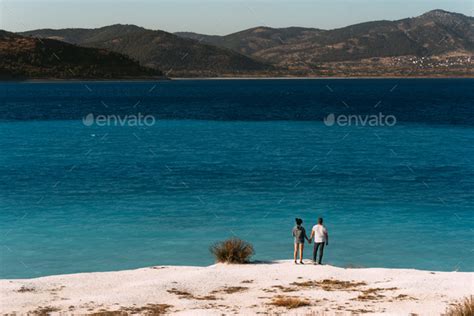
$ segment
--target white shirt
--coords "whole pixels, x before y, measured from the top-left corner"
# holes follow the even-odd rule
[[[323,226],[325,225],[315,224],[317,225],[313,226],[312,231],[314,234],[314,242],[317,243],[321,243],[326,242],[327,229]]]

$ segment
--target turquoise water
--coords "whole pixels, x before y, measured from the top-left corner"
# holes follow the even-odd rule
[[[91,83],[59,84],[5,84],[1,86],[0,194],[1,278],[21,278],[75,272],[116,270],[162,264],[207,265],[213,263],[208,248],[213,242],[235,235],[250,241],[256,248],[256,259],[265,260],[290,258],[292,254],[291,228],[295,217],[302,217],[308,230],[319,216],[324,216],[330,235],[330,244],[325,253],[325,262],[341,266],[398,267],[440,270],[473,271],[474,149],[474,131],[471,120],[472,81],[448,82],[453,85],[444,92],[423,81],[403,82],[305,81],[288,83],[285,89],[303,104],[315,92],[321,101],[312,101],[318,115],[298,107],[299,117],[280,117],[297,110],[281,108],[284,98],[277,109],[269,105],[265,116],[247,107],[253,117],[243,119],[239,101],[247,104],[252,92],[257,103],[270,91],[282,91],[282,83],[269,81],[255,83],[201,82],[197,81],[165,83],[149,92],[153,83]],[[360,87],[373,91],[371,106],[382,96],[387,113],[396,113],[401,118],[394,127],[327,127],[317,116],[340,106],[338,97],[330,102],[331,91],[325,91],[328,83],[348,99],[362,98]],[[124,111],[123,99],[141,96],[140,111],[157,116],[154,126],[84,126],[80,118],[101,107],[101,94],[107,106],[103,111]],[[242,100],[223,97],[225,91],[240,89],[249,84]],[[407,109],[413,109],[413,103],[400,103],[400,93],[420,106],[404,118]],[[392,98],[387,92],[395,83],[401,92]],[[425,91],[428,104],[420,105],[419,90]],[[464,116],[444,110],[448,100],[450,109],[458,108]],[[135,102],[128,102],[130,111],[136,111]],[[439,108],[439,115],[427,109]],[[464,84],[465,92],[458,91]]]

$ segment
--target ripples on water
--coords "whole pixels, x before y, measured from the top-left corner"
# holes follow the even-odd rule
[[[290,258],[292,250],[291,228],[295,217],[302,217],[308,230],[319,215],[324,217],[331,235],[331,243],[324,255],[331,264],[473,271],[473,185],[473,79],[459,80],[299,80],[191,81],[126,83],[0,84],[0,127],[0,231],[2,242],[0,277],[11,278],[86,271],[114,270],[160,264],[206,265],[213,262],[207,249],[213,241],[236,235],[254,243],[258,259]],[[398,122],[394,127],[327,127],[321,120],[330,113],[368,115],[380,112],[395,115]],[[123,115],[139,113],[154,115],[157,120],[153,127],[83,126],[81,119],[89,113]]]

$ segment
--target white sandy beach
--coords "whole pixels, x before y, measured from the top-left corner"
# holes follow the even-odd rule
[[[32,279],[0,280],[1,314],[25,314],[29,312],[51,312],[55,314],[89,314],[101,311],[123,311],[130,314],[144,314],[151,311],[164,311],[168,314],[187,315],[258,314],[327,315],[376,314],[385,313],[395,315],[441,315],[451,303],[474,293],[474,272],[435,272],[405,269],[365,268],[341,268],[330,266],[296,265],[290,261],[279,262],[238,265],[217,264],[207,267],[159,266],[127,271],[87,273],[51,276]],[[272,305],[277,297],[298,297],[310,305],[292,309]]]

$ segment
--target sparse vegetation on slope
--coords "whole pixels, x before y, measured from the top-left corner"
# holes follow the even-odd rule
[[[331,30],[325,30],[310,28],[299,28],[295,27],[283,28],[258,27],[223,36],[210,36],[193,33],[176,33],[181,36],[197,39],[207,43],[228,48],[242,53],[281,65],[297,66],[302,63],[310,64],[320,62],[350,61],[376,57],[407,56],[431,56],[456,51],[470,52],[474,54],[474,18],[460,14],[438,10],[434,10],[414,18],[410,18],[394,21],[375,21],[362,23]]]
[[[271,70],[272,66],[258,61],[226,48],[217,47],[191,39],[182,38],[170,33],[145,29],[134,25],[112,25],[97,29],[72,29],[56,30],[46,29],[27,32],[22,34],[43,38],[54,38],[85,46],[105,49],[127,55],[137,60],[144,66],[161,69],[167,74],[178,76],[215,76],[229,74],[236,75]]]
[[[120,54],[100,49],[82,47],[50,39],[40,39],[25,37],[12,33],[0,31],[0,79],[26,79],[34,78],[47,79],[105,79],[128,78],[149,78],[163,75],[159,70],[143,67],[128,57]]]
[[[281,28],[257,27],[224,36],[206,35],[189,32],[170,33],[145,29],[134,25],[113,25],[96,29],[64,29],[58,30],[44,29],[25,32],[21,34],[43,38],[49,38],[89,47],[101,48],[124,54],[139,61],[143,66],[161,69],[166,74],[173,77],[260,76],[383,77],[390,76],[398,77],[421,76],[437,77],[442,76],[474,76],[474,17],[440,10],[433,10],[417,17],[391,21],[372,21],[331,30],[296,27]]]
[[[258,27],[223,36],[210,36],[193,33],[177,32],[179,36],[196,39],[216,46],[225,47],[260,60],[267,61],[291,74],[298,75],[337,76],[403,76],[424,75],[433,76],[448,74],[459,76],[466,75],[474,75],[474,17],[438,10],[434,10],[417,17],[393,21],[372,21],[331,30],[292,27],[288,28],[280,28]]]

